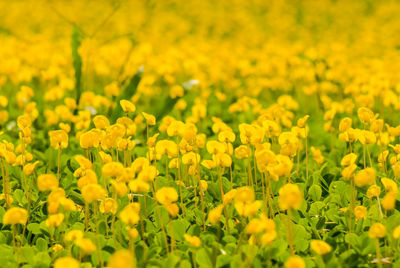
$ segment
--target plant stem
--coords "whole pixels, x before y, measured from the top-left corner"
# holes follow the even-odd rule
[[[294,256],[295,254],[295,252],[293,242],[293,224],[291,219],[292,217],[292,212],[290,208],[287,211],[287,225],[288,241],[291,252],[291,256]]]
[[[376,250],[377,258],[377,266],[380,268],[382,267],[381,258],[380,246],[379,242],[379,238],[376,238],[375,241]]]

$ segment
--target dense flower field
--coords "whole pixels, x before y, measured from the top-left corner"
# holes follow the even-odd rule
[[[21,0],[0,2],[0,267],[47,267],[64,268],[87,267],[300,267],[400,267],[400,201],[398,190],[400,171],[400,19],[400,3],[396,1],[356,1],[338,0],[304,1],[118,0],[95,1],[91,0]]]

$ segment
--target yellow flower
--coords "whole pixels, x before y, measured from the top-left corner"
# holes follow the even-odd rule
[[[65,197],[65,192],[63,188],[56,188],[52,190],[47,199],[49,203],[50,202],[60,202],[61,199]]]
[[[40,174],[37,180],[37,184],[39,191],[46,191],[54,189],[58,187],[59,183],[59,182],[56,176],[52,174],[42,174],[41,176]]]
[[[93,118],[93,122],[96,128],[99,129],[105,129],[110,126],[110,123],[107,117],[103,115],[98,115]]]
[[[72,230],[68,232],[64,237],[65,240],[68,241],[74,241],[80,239],[82,239],[84,235],[84,233],[80,230]]]
[[[8,209],[3,216],[3,224],[12,224],[10,225],[18,224],[22,224],[22,225],[26,224],[28,217],[28,211],[22,208],[14,207],[9,209]]]
[[[105,95],[108,96],[118,96],[120,93],[120,88],[118,84],[118,82],[114,81],[113,82],[104,87]]]
[[[200,185],[203,192],[206,191],[207,191],[208,187],[208,185],[207,181],[203,180],[200,180]]]
[[[126,100],[122,99],[124,100],[120,100],[120,104],[124,112],[135,112],[136,110],[136,106],[130,101]]]
[[[111,162],[103,165],[102,169],[102,173],[104,177],[109,178],[109,177],[113,177],[113,178],[121,176],[123,172],[124,168],[124,166],[119,162]]]
[[[125,182],[124,181],[120,181],[112,180],[109,182],[112,184],[114,191],[117,195],[121,197],[126,195],[128,191],[128,188]]]
[[[0,194],[0,200],[6,200],[6,203],[11,204],[12,204],[14,200],[13,199],[11,195],[10,194],[6,194],[2,193],[4,194]]]
[[[82,188],[81,193],[86,203],[91,203],[96,200],[103,199],[105,198],[106,194],[105,190],[99,185],[97,184],[88,184]]]
[[[232,163],[232,160],[229,154],[225,153],[218,153],[213,155],[213,160],[216,165],[222,167],[230,167]]]
[[[195,236],[191,236],[187,234],[184,234],[184,237],[186,241],[190,244],[190,246],[195,248],[200,247],[201,243],[201,241],[199,237]]]
[[[96,252],[96,247],[94,243],[88,238],[82,238],[74,240],[74,244],[79,247],[82,251],[84,255],[86,255],[94,252],[95,250]]]
[[[231,190],[225,194],[224,193],[223,200],[223,204],[225,205],[232,202],[232,201],[235,197],[237,192],[237,189],[233,189]]]
[[[381,190],[382,189],[378,186],[376,185],[372,185],[368,188],[367,193],[367,197],[370,199],[374,197],[379,197]]]
[[[178,97],[182,97],[184,94],[184,90],[182,86],[178,85],[175,85],[171,87],[169,91],[169,96],[173,99],[177,98]]]
[[[179,211],[179,207],[174,203],[165,203],[167,204],[163,204],[163,205],[168,212],[171,217],[176,217],[178,215]]]
[[[398,191],[398,187],[396,182],[390,179],[386,178],[381,178],[381,181],[384,187],[388,192],[392,192],[395,195],[397,195]]]
[[[117,202],[112,198],[107,198],[103,200],[102,200],[100,204],[99,209],[102,214],[106,213],[110,213],[114,214],[117,212],[118,206]]]
[[[51,147],[55,148],[56,149],[63,149],[68,147],[68,134],[63,130],[57,130],[53,131],[50,131],[49,134]]]
[[[384,197],[382,200],[382,205],[385,210],[390,211],[388,210],[393,210],[395,209],[396,195],[391,192],[388,192]]]
[[[257,234],[262,232],[263,231],[263,227],[262,222],[260,219],[256,218],[254,218],[247,224],[246,229],[246,233],[249,234]]]
[[[188,153],[183,154],[182,159],[182,163],[185,165],[195,165],[199,163],[200,161],[200,155],[196,153],[192,152],[188,152]]]
[[[87,171],[86,169],[85,175],[80,178],[77,182],[78,188],[81,189],[87,185],[92,184],[97,184],[97,181],[98,183],[96,172],[95,174],[94,170],[88,169]]]
[[[302,203],[303,199],[303,195],[301,191],[298,186],[294,184],[289,183],[280,188],[279,193],[279,204],[280,208],[284,210],[291,209],[299,209]]]
[[[226,151],[226,147],[223,143],[213,140],[212,141],[208,141],[206,145],[206,148],[209,153],[212,154],[224,153]]]
[[[99,154],[100,157],[102,162],[103,162],[103,164],[109,163],[112,162],[112,157],[111,155],[106,153],[102,151],[100,151]]]
[[[298,149],[299,143],[299,141],[295,134],[291,132],[284,132],[282,133],[281,133],[278,139],[278,141],[281,147],[280,152],[280,154],[285,155],[292,157],[296,155]]]
[[[354,183],[355,181],[356,186],[361,187],[370,185],[374,183],[375,181],[376,176],[376,172],[374,168],[365,168],[357,173],[354,178]]]
[[[251,187],[245,186],[237,189],[237,190],[234,201],[234,206],[239,215],[244,216],[253,216],[258,210],[261,206],[262,203],[259,201],[255,201],[255,196],[254,191]]]
[[[155,119],[154,115],[148,114],[144,112],[142,112],[142,114],[145,119],[147,124],[150,125],[155,125],[156,123],[156,117]]]
[[[162,155],[166,154],[169,158],[173,158],[178,156],[178,147],[176,143],[170,140],[161,140],[157,142],[155,149],[156,149],[156,153]]]
[[[312,242],[311,240],[310,246],[314,252],[315,251],[318,255],[324,255],[330,252],[331,252],[332,249],[330,245],[325,242],[321,240],[313,240]]]
[[[357,220],[364,219],[368,218],[367,217],[367,208],[363,206],[358,206],[354,208],[354,213]]]
[[[357,113],[359,118],[361,122],[365,124],[369,124],[374,117],[374,113],[368,108],[366,107],[362,107],[358,109]]]
[[[136,179],[129,182],[129,188],[134,192],[148,192],[150,189],[150,184],[140,179]]]
[[[386,150],[384,151],[378,155],[378,162],[381,163],[386,162],[387,158],[389,154],[389,152],[390,151]]]
[[[341,162],[341,166],[349,166],[355,164],[356,158],[357,160],[357,155],[353,153],[351,153],[346,155],[342,158]]]
[[[158,172],[155,166],[150,166],[146,165],[148,166],[144,166],[142,170],[140,172],[137,177],[137,179],[141,180],[145,182],[150,182],[154,180],[154,179],[158,174]]]
[[[386,228],[383,224],[379,223],[374,223],[370,228],[368,234],[370,238],[381,238],[385,236],[386,232]]]
[[[139,234],[137,229],[136,228],[132,228],[128,226],[127,227],[128,233],[130,238],[132,239],[136,239],[134,238],[138,237]]]
[[[339,130],[340,132],[344,132],[351,128],[352,124],[352,119],[348,117],[343,118],[340,122],[339,126]]]
[[[249,147],[245,145],[240,145],[239,147],[235,149],[235,157],[239,159],[247,158],[250,157],[251,153],[251,151],[250,147]]]
[[[60,129],[66,132],[67,133],[69,133],[71,130],[71,126],[68,124],[63,123],[59,123],[59,125]]]
[[[299,128],[304,128],[306,126],[306,122],[310,116],[309,115],[305,115],[305,116],[299,119],[298,118],[297,125]]]
[[[63,246],[60,244],[56,244],[52,247],[52,251],[56,252],[63,249]]]
[[[201,163],[201,165],[208,169],[211,169],[216,167],[217,166],[215,162],[212,160],[203,160]]]
[[[175,105],[174,108],[176,108],[178,110],[185,110],[187,106],[187,102],[185,100],[181,99],[179,99]]]
[[[17,124],[20,129],[27,128],[31,126],[32,124],[32,122],[30,118],[28,118],[30,117],[26,115],[22,115],[17,118]]]
[[[237,191],[235,195],[235,202],[250,202],[254,201],[255,197],[254,191],[251,187],[245,186],[237,189]]]
[[[287,156],[278,154],[276,157],[276,161],[271,164],[271,165],[267,167],[268,172],[270,173],[272,179],[276,181],[281,177],[286,177],[290,176],[290,173],[293,167],[293,163],[291,159]]]
[[[60,226],[64,219],[64,214],[60,213],[52,215],[50,215],[46,221],[45,223],[47,227],[56,227]]]
[[[60,203],[63,207],[65,211],[75,211],[77,210],[74,201],[68,198],[62,198],[60,201]]]
[[[311,149],[312,154],[315,161],[320,165],[324,162],[324,157],[322,155],[321,151],[312,146],[310,149]]]
[[[355,170],[357,169],[357,165],[356,164],[352,164],[349,166],[345,167],[342,171],[342,176],[345,180],[349,180],[354,174]]]
[[[60,257],[62,258],[58,258],[54,263],[54,268],[79,268],[80,266],[80,262],[75,259],[71,257]]]
[[[81,168],[86,169],[91,169],[92,165],[92,162],[87,158],[81,155],[77,155],[73,158],[77,161]]]
[[[39,161],[35,161],[34,163],[29,163],[25,164],[24,168],[23,166],[23,171],[26,176],[32,175],[36,167],[39,163]]]
[[[127,268],[134,267],[135,262],[134,258],[129,250],[125,250],[123,249],[115,252],[110,256],[108,263],[108,267],[111,268]]]
[[[393,238],[398,239],[400,238],[400,225],[396,227],[395,227],[393,231]]]
[[[124,208],[119,214],[119,219],[120,217],[121,221],[127,223],[131,225],[137,224],[139,220],[140,204],[138,203],[131,203],[124,207]]]
[[[305,262],[304,261],[301,257],[297,256],[292,256],[286,261],[285,266],[285,268],[305,268],[306,266]]]
[[[80,146],[84,149],[95,148],[99,147],[101,136],[101,131],[97,129],[93,129],[80,135],[79,139],[80,143]]]
[[[159,203],[163,205],[177,201],[178,197],[178,194],[175,188],[169,187],[163,187],[156,192],[156,199]]]
[[[265,232],[261,237],[261,244],[264,246],[270,245],[276,238],[277,236],[277,232],[274,230],[270,230],[272,231]]]
[[[218,205],[218,206],[211,210],[208,215],[209,222],[212,224],[214,224],[219,223],[223,208],[223,205]]]
[[[225,131],[221,131],[218,135],[218,140],[221,142],[228,142],[233,143],[235,140],[235,135],[233,131],[231,130],[223,130]]]

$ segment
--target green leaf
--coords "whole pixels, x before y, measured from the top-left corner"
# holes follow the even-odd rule
[[[37,223],[29,223],[27,226],[28,231],[32,232],[35,235],[41,234],[42,233],[40,229],[40,225]]]
[[[20,189],[16,189],[13,194],[13,196],[15,200],[16,201],[18,202],[16,203],[25,204],[26,202],[26,198],[24,192]]]
[[[294,240],[293,238],[294,243],[296,246],[296,250],[301,251],[306,251],[308,248],[309,244],[309,240],[311,237],[311,236],[306,230],[303,226],[299,225],[295,225],[294,228]]]
[[[37,266],[41,267],[45,266],[49,267],[50,265],[51,259],[47,252],[40,252],[36,254],[34,260],[35,264],[35,268]]]
[[[201,267],[212,267],[212,264],[211,259],[208,252],[203,247],[196,252],[196,261],[199,265]]]
[[[312,216],[321,215],[321,211],[325,206],[326,205],[322,202],[318,201],[313,203],[312,203],[308,212],[309,212],[309,215]]]
[[[345,239],[346,243],[350,244],[353,248],[358,249],[361,243],[361,239],[354,233],[349,233],[345,235]]]
[[[44,252],[42,251],[47,251],[48,249],[48,242],[44,239],[40,237],[36,240],[36,247],[38,250]]]
[[[69,198],[75,202],[77,204],[81,206],[85,206],[83,205],[85,204],[82,196],[78,193],[74,191],[71,191],[69,194]]]
[[[164,263],[164,267],[175,267],[179,261],[179,257],[175,255],[169,255],[166,259]]]
[[[322,190],[320,186],[316,184],[313,185],[309,188],[308,193],[309,197],[314,201],[319,201],[321,197],[322,193]]]
[[[183,219],[181,220],[176,220],[172,221],[173,231],[174,240],[175,239],[178,241],[183,241],[184,239],[184,235],[186,232],[186,231],[190,225],[191,224],[187,221]],[[170,232],[167,233],[170,235]],[[170,230],[170,228],[167,229]]]
[[[5,213],[5,211],[4,207],[0,207],[0,223],[4,222],[3,221],[3,217]]]
[[[216,267],[222,267],[228,265],[229,267],[229,263],[231,262],[231,256],[229,255],[219,255],[217,258],[216,263]]]
[[[32,264],[34,263],[34,259],[36,252],[33,247],[26,247],[26,246],[22,248],[22,254],[24,261],[30,264]]]

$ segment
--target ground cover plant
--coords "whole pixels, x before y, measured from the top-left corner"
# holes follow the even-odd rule
[[[400,76],[399,1],[240,1],[176,0],[156,1],[110,0],[104,1],[22,0],[0,2],[0,267],[124,267],[400,267],[400,201],[398,191],[400,168]]]

